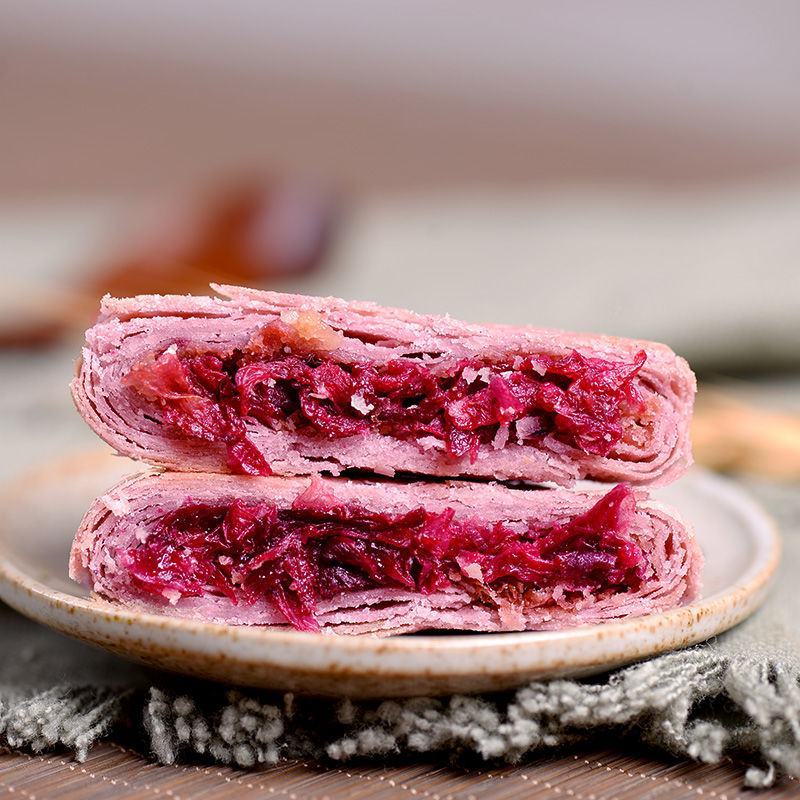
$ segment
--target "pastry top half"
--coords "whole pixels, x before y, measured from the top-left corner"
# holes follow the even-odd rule
[[[351,469],[391,476],[397,473],[450,477],[468,476],[570,485],[576,478],[658,485],[675,479],[691,462],[689,427],[696,381],[686,362],[664,345],[620,338],[523,327],[469,324],[444,316],[425,316],[369,303],[284,294],[233,287],[214,287],[220,297],[177,296],[105,297],[97,323],[90,329],[72,388],[77,407],[95,431],[122,454],[172,469],[267,475],[339,474]]]

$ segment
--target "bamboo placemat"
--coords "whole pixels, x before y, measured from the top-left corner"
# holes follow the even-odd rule
[[[0,755],[0,794],[31,800],[120,800],[149,800],[156,797],[171,800],[248,800],[267,797],[288,800],[400,800],[515,800],[519,798],[558,798],[580,800],[687,800],[707,797],[716,800],[765,800],[800,797],[800,783],[787,778],[781,786],[755,794],[742,788],[741,767],[733,764],[710,766],[687,762],[676,762],[642,753],[593,749],[541,758],[534,764],[517,767],[463,769],[420,763],[402,766],[351,766],[347,768],[329,768],[294,762],[255,772],[204,766],[157,767],[130,750],[113,745],[103,745],[92,750],[86,762],[78,764],[68,756],[36,756],[6,752]]]

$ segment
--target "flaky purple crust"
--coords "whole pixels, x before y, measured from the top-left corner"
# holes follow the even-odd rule
[[[702,556],[689,527],[669,508],[649,500],[640,491],[631,534],[643,548],[651,568],[638,590],[595,596],[587,592],[579,600],[554,588],[544,603],[528,609],[509,605],[499,608],[476,601],[466,590],[456,587],[429,595],[394,589],[381,589],[343,594],[320,604],[316,618],[325,633],[389,635],[428,629],[448,629],[477,631],[550,630],[639,616],[674,608],[697,597]],[[222,597],[183,598],[172,604],[141,592],[118,565],[116,553],[134,545],[157,517],[178,507],[188,500],[218,504],[238,498],[246,502],[268,502],[285,509],[312,483],[310,478],[259,478],[191,473],[145,473],[121,482],[91,505],[74,540],[69,575],[101,596],[136,609],[221,623],[286,627],[284,616],[267,602],[239,606]],[[586,511],[600,496],[598,492],[510,489],[496,484],[367,482],[317,478],[316,490],[332,494],[339,500],[386,513],[400,513],[422,506],[433,513],[451,507],[458,515],[492,522],[534,520],[543,525]]]
[[[473,476],[568,485],[580,478],[641,484],[666,484],[680,475],[691,462],[689,426],[695,391],[695,378],[685,361],[661,344],[605,336],[496,325],[472,325],[444,316],[425,316],[368,303],[273,293],[227,286],[214,288],[223,298],[184,296],[143,296],[125,299],[104,298],[98,323],[88,331],[78,374],[71,386],[76,406],[92,428],[116,450],[131,457],[176,470],[227,471],[224,447],[186,439],[164,430],[153,413],[153,405],[122,384],[133,365],[177,342],[205,350],[222,352],[244,347],[263,326],[301,310],[315,310],[327,324],[343,335],[330,356],[347,363],[370,361],[381,363],[405,355],[429,354],[431,361],[470,358],[506,360],[516,355],[543,354],[559,357],[575,350],[586,356],[629,360],[642,349],[648,357],[640,373],[642,393],[650,409],[652,424],[633,437],[637,443],[620,443],[609,457],[590,455],[549,435],[536,445],[509,442],[503,448],[482,447],[474,464],[466,457],[454,460],[439,450],[373,433],[335,439],[308,437],[288,430],[276,431],[254,421],[247,421],[248,434],[277,474],[298,475],[321,473],[337,474],[349,467],[390,475],[397,471],[439,476]]]

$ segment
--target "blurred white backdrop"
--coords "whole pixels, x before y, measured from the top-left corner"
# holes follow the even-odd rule
[[[781,172],[800,168],[800,49],[796,44],[800,6],[791,0],[622,1],[548,3],[407,0],[401,3],[348,0],[298,3],[233,0],[223,3],[183,0],[110,3],[99,0],[5,0],[0,7],[0,190],[5,193],[143,188],[210,179],[234,171],[288,169],[367,189],[543,179],[652,178],[683,181]]]
[[[128,220],[147,202],[243,177],[285,175],[341,189],[347,213],[345,227],[325,271],[282,288],[335,293],[489,320],[600,330],[667,341],[701,365],[713,369],[799,364],[796,344],[800,331],[800,114],[800,5],[792,0],[677,2],[641,0],[548,3],[439,0],[306,2],[150,0],[115,4],[99,0],[3,0],[0,4],[0,264],[5,290],[4,316],[29,313],[23,300],[50,285],[63,285],[111,254]]]

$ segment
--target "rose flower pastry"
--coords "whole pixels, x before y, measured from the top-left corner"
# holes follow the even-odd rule
[[[702,558],[691,532],[673,512],[627,484],[585,492],[558,489],[514,489],[493,483],[372,481],[335,478],[246,477],[220,474],[153,472],[127,479],[95,501],[83,520],[72,550],[71,576],[103,597],[137,609],[230,624],[252,624],[337,633],[390,635],[428,629],[491,631],[553,629],[639,616],[672,608],[695,598]]]
[[[150,296],[103,300],[99,321],[89,331],[73,393],[80,412],[100,436],[123,454],[172,469],[257,475],[339,474],[348,468],[389,475],[401,472],[437,476],[471,476],[568,485],[581,478],[637,484],[663,484],[680,475],[691,461],[688,428],[696,382],[687,364],[663,344],[512,326],[466,324],[446,316],[425,316],[368,303],[290,295],[232,287],[214,287],[222,297]]]

